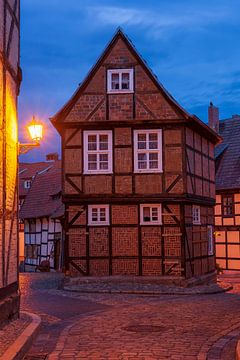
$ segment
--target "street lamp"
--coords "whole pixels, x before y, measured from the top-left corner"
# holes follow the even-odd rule
[[[30,137],[33,142],[34,143],[19,143],[19,154],[25,154],[32,149],[40,146],[40,141],[42,140],[43,134],[43,125],[38,122],[35,120],[35,116],[33,116],[31,123],[27,126],[30,136]]]

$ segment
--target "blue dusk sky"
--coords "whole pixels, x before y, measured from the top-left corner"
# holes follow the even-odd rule
[[[33,113],[44,122],[45,137],[40,149],[36,149],[21,157],[21,161],[42,161],[48,152],[60,152],[60,137],[47,119],[58,111],[70,97],[101,53],[119,26],[121,26],[163,85],[188,112],[195,114],[206,122],[207,118],[207,108],[210,101],[220,108],[220,119],[227,118],[240,113],[240,0],[234,0],[123,0],[119,1],[97,0],[21,0],[21,65],[23,72],[23,79],[19,101],[19,135],[22,142],[29,141],[25,128]]]

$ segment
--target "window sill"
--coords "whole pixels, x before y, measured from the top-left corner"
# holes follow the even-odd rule
[[[104,227],[111,225],[108,223],[88,223],[88,226],[92,226],[93,227],[98,226],[96,227],[102,226],[106,226]]]
[[[114,173],[111,171],[107,172],[93,171],[89,171],[87,172],[83,172],[83,175],[110,175]]]
[[[145,170],[139,170],[135,169],[134,172],[134,173],[139,174],[158,174],[156,173],[162,174],[163,172],[163,170],[162,169],[158,169],[152,170],[154,169],[149,170],[143,169]]]
[[[150,226],[148,225],[154,226],[158,226],[162,225],[162,222],[140,222],[140,225],[143,226]]]
[[[132,94],[135,92],[132,90],[109,90],[108,89],[107,94]]]

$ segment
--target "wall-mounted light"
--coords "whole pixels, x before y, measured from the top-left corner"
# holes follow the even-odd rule
[[[19,154],[24,154],[31,150],[32,149],[40,146],[40,141],[42,140],[43,134],[43,125],[40,123],[36,121],[35,116],[33,116],[31,123],[27,126],[31,140],[34,142],[32,143],[19,143]]]
[[[43,127],[41,123],[36,122],[34,115],[31,122],[27,127],[31,138],[33,142],[40,142],[42,140],[43,134]]]

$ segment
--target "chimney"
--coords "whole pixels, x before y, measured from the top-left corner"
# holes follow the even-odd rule
[[[58,153],[50,153],[46,155],[46,161],[57,161],[58,159]]]
[[[212,128],[215,132],[219,133],[219,111],[218,107],[215,107],[211,101],[210,104],[208,108],[208,124],[210,128]]]

